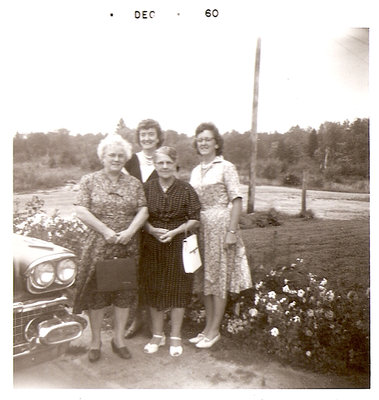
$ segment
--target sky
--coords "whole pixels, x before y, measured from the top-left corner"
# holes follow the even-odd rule
[[[170,129],[191,135],[202,121],[213,121],[224,132],[234,130],[242,133],[251,129],[255,58],[257,39],[261,38],[261,53],[257,128],[258,132],[285,132],[293,126],[318,128],[325,121],[341,122],[369,116],[369,35],[367,27],[373,22],[365,1],[352,3],[336,1],[301,2],[251,1],[138,1],[34,1],[16,0],[9,3],[7,12],[2,14],[7,25],[6,60],[2,86],[6,93],[2,129],[9,134],[54,131],[64,127],[73,134],[113,133],[121,117],[132,130],[143,118],[157,119],[164,130]],[[155,10],[155,17],[151,19],[135,19],[135,10]],[[205,9],[218,9],[218,17],[205,17]]]

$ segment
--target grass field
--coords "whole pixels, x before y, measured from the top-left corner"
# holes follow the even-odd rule
[[[360,288],[365,290],[369,287],[370,273],[370,242],[369,219],[351,220],[347,221],[333,220],[319,220],[315,219],[306,221],[300,218],[286,217],[280,226],[269,226],[264,228],[256,227],[242,231],[243,237],[247,251],[253,275],[259,275],[264,271],[268,271],[277,265],[288,266],[296,262],[296,259],[302,259],[301,267],[307,272],[311,272],[321,277],[325,277],[334,286],[343,287],[347,290]]]

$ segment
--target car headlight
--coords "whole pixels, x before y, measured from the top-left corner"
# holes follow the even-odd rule
[[[45,288],[52,284],[54,282],[55,278],[55,272],[53,264],[48,262],[43,262],[45,263],[38,264],[33,270],[32,275],[31,275],[34,286],[38,288]]]
[[[64,259],[58,262],[56,273],[58,278],[62,283],[67,283],[71,281],[75,278],[76,274],[76,263],[71,259]]]

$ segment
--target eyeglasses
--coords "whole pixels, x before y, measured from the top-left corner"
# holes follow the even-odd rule
[[[204,142],[208,143],[212,141],[213,140],[215,139],[213,138],[197,138],[195,139],[197,143],[200,143],[204,141]]]

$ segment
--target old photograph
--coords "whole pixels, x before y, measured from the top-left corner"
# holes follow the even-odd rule
[[[169,389],[186,389],[185,395],[192,396],[192,389],[243,389],[245,394],[271,398],[273,389],[286,389],[295,396],[305,395],[300,389],[333,389],[335,398],[374,394],[371,298],[374,280],[371,223],[375,215],[372,204],[374,151],[373,80],[376,62],[373,1],[350,2],[250,1],[70,1],[20,0],[2,5],[4,64],[2,72],[4,102],[2,122],[9,208],[4,219],[4,242],[10,250],[6,268],[14,284],[2,295],[13,299],[12,322],[14,335],[7,340],[10,392],[17,399],[26,388],[51,393],[44,389],[75,389],[72,397],[86,399],[101,395],[88,389],[117,389],[112,396],[129,396],[125,389],[153,389],[162,396]],[[66,391],[58,390],[56,396],[67,397]]]

